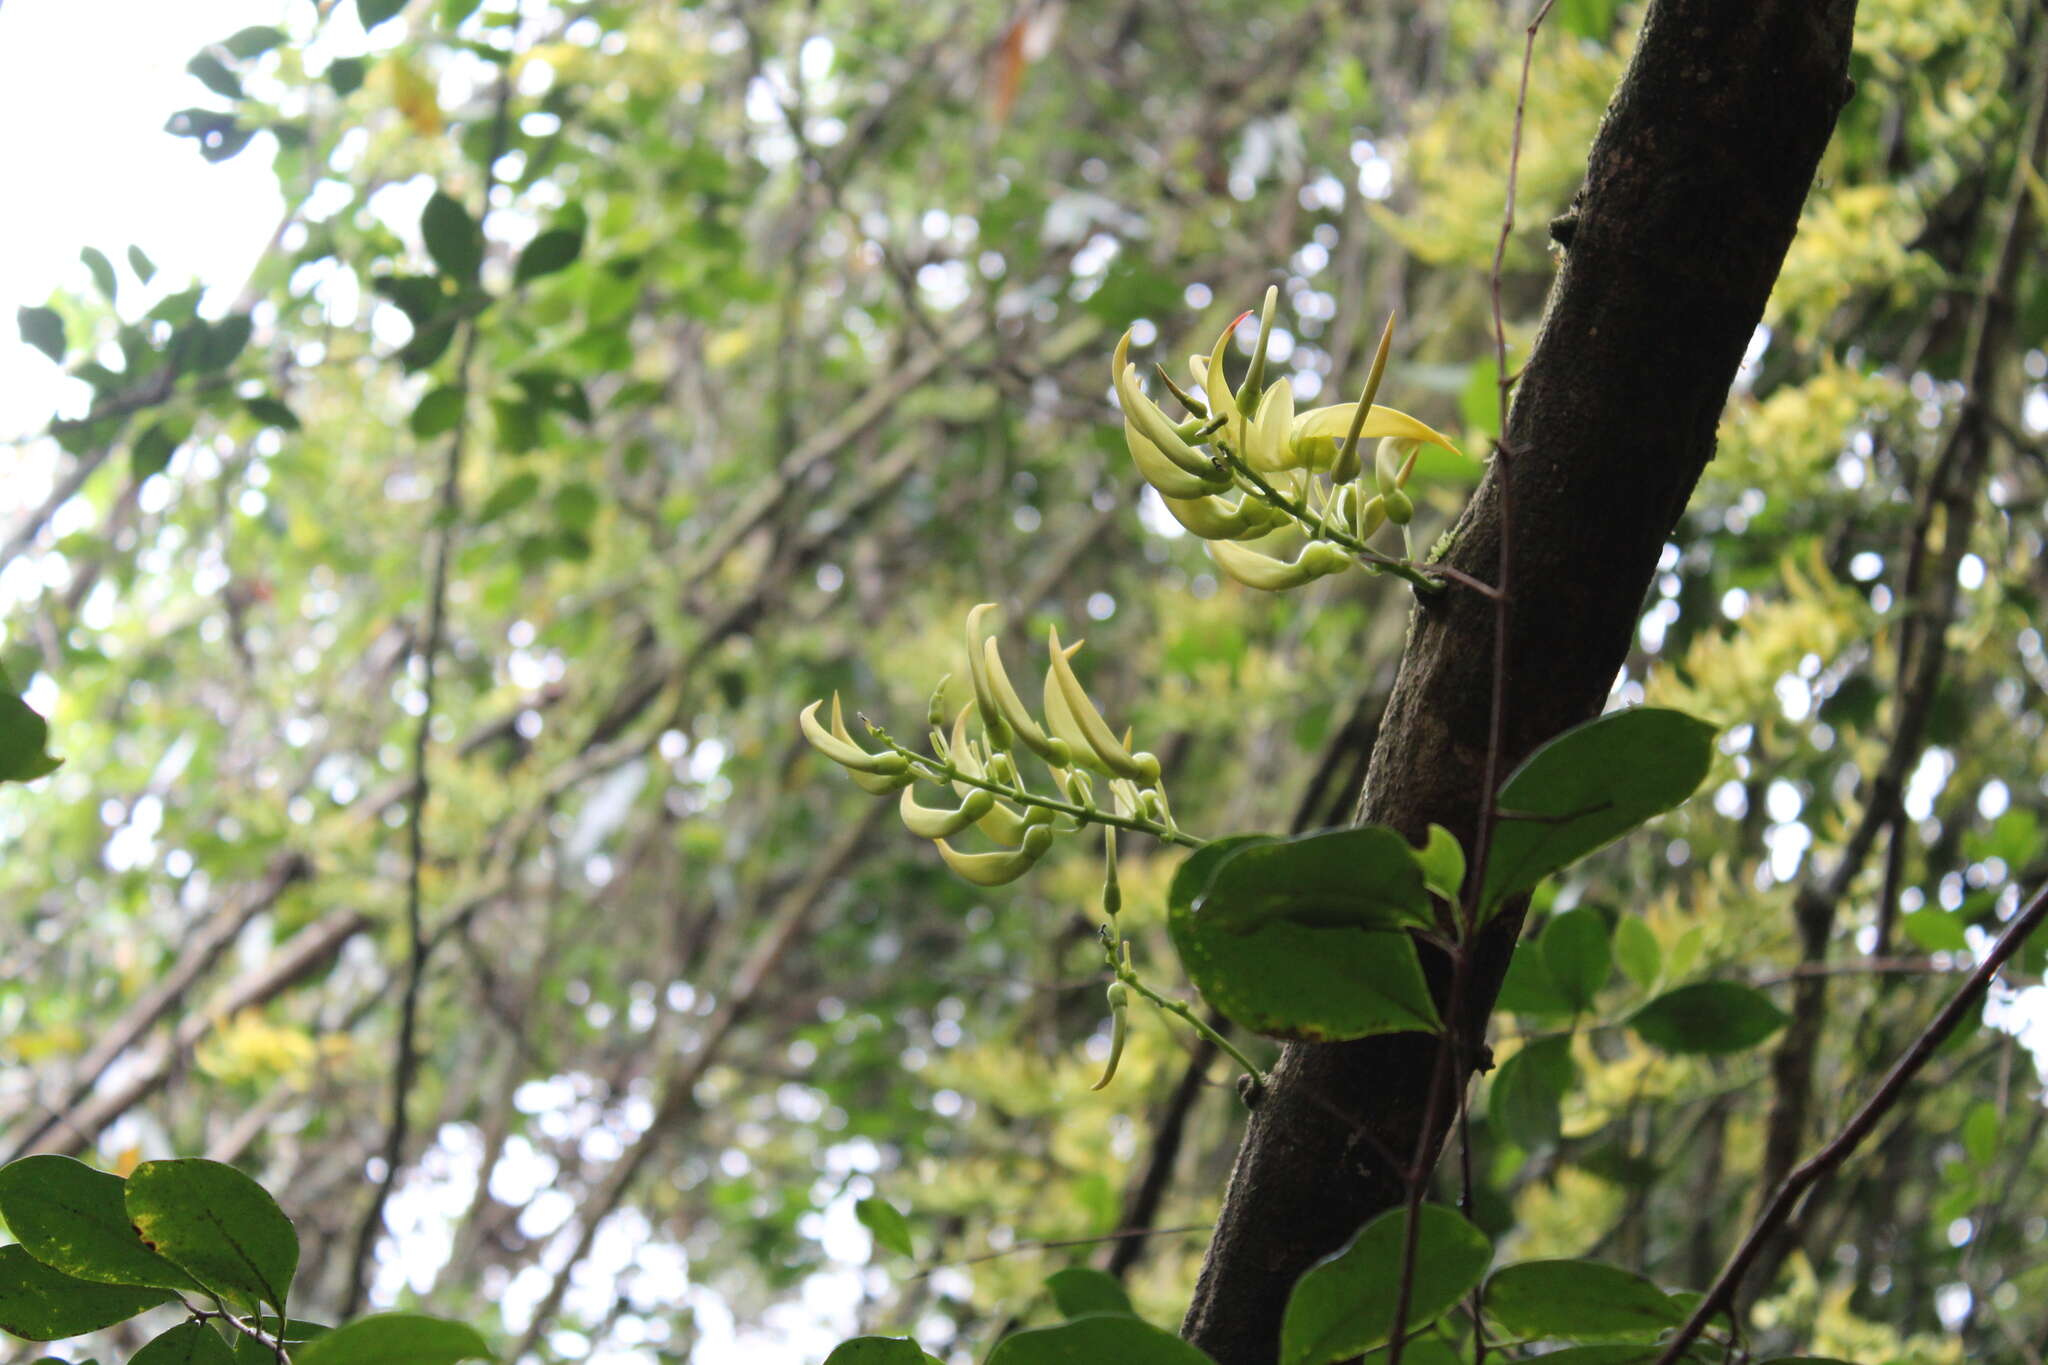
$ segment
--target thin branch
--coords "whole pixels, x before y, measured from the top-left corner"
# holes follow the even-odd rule
[[[401,1173],[409,1134],[409,1101],[419,1068],[418,1025],[419,1003],[430,950],[423,909],[426,809],[430,794],[428,762],[436,713],[438,663],[445,636],[450,567],[461,514],[460,482],[470,425],[468,391],[480,333],[473,314],[462,323],[464,333],[455,371],[456,388],[466,396],[462,412],[449,435],[432,529],[433,542],[425,631],[416,653],[421,666],[421,707],[413,740],[407,818],[407,861],[404,906],[407,954],[396,1041],[389,1115],[381,1175],[357,1233],[341,1317],[353,1317],[363,1303],[371,1261],[387,1203]],[[485,163],[479,223],[488,215],[497,164],[507,140],[512,89],[508,67],[501,72],[496,88],[490,154]]]
[[[1897,1102],[1934,1053],[1979,1003],[2004,963],[2018,952],[2032,932],[2048,921],[2048,886],[2043,886],[2009,922],[1977,969],[1904,1053],[1873,1094],[1830,1141],[1785,1178],[1684,1326],[1664,1346],[1655,1365],[1673,1365],[1712,1319],[1727,1309],[1753,1262],[1789,1218],[1807,1191],[1844,1161]]]

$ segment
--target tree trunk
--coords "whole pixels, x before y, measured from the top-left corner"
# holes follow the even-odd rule
[[[1855,0],[1653,0],[1633,59],[1596,138],[1563,264],[1513,408],[1506,445],[1459,521],[1446,560],[1469,575],[1494,582],[1511,519],[1502,775],[1543,741],[1599,712],[1625,655],[1660,552],[1713,449],[1717,418],[1787,249],[1819,158],[1850,89],[1846,73]],[[1289,1045],[1251,1119],[1183,1333],[1224,1365],[1274,1362],[1285,1301],[1299,1274],[1405,1195],[1401,1171],[1382,1154],[1407,1158],[1418,1146],[1436,1052],[1432,1037],[1406,1033],[1332,1045]],[[1419,608],[1361,799],[1361,817],[1418,838],[1433,821],[1473,843],[1488,745],[1495,620],[1491,601],[1456,586]],[[1518,904],[1489,924],[1476,955],[1463,1032],[1480,1039],[1523,916]],[[1441,999],[1448,974],[1441,960],[1428,963]]]

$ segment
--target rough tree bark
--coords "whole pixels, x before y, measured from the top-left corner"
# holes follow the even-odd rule
[[[1547,315],[1519,387],[1503,450],[1459,521],[1447,562],[1491,582],[1499,561],[1506,487],[1512,559],[1501,774],[1550,737],[1597,714],[1622,663],[1658,556],[1713,450],[1718,414],[1791,239],[1819,158],[1850,91],[1847,68],[1855,0],[1653,0],[1632,61],[1597,136]],[[1381,1153],[1411,1154],[1421,1138],[1436,1042],[1408,1033],[1342,1044],[1289,1046],[1250,1122],[1183,1334],[1224,1365],[1274,1362],[1285,1300],[1299,1274],[1405,1195],[1401,1171]],[[1474,840],[1487,750],[1495,620],[1490,601],[1455,587],[1419,610],[1368,775],[1360,816],[1418,838],[1432,821]],[[1463,1028],[1480,1039],[1523,916],[1517,905],[1491,923],[1480,945]],[[1430,963],[1441,998],[1447,972]]]

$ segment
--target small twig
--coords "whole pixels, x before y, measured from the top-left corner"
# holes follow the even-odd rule
[[[407,947],[382,1173],[358,1230],[342,1317],[354,1316],[364,1300],[371,1261],[387,1204],[399,1178],[409,1135],[409,1099],[419,1069],[418,1014],[430,945],[424,917],[425,812],[430,793],[428,762],[435,711],[439,658],[445,633],[450,569],[461,510],[460,481],[469,427],[467,403],[448,439],[434,521],[426,626],[416,654],[421,664],[421,707],[411,753],[412,782],[407,801],[407,862],[404,909]],[[498,80],[490,156],[487,160],[480,202],[488,215],[495,168],[506,141],[512,88],[507,67]],[[463,321],[464,336],[455,371],[457,388],[466,394],[480,335],[473,316]]]
[[[1809,1189],[1843,1162],[1896,1103],[1932,1055],[1979,1003],[2003,964],[2020,949],[2030,934],[2048,919],[2048,886],[2044,886],[2008,923],[1978,968],[1908,1048],[1872,1095],[1832,1139],[1785,1178],[1684,1326],[1665,1345],[1655,1365],[1672,1365],[1713,1318],[1727,1309],[1752,1264]]]
[[[1117,977],[1154,1005],[1182,1019],[1204,1039],[1227,1054],[1260,1085],[1266,1084],[1269,1077],[1225,1036],[1202,1019],[1186,1004],[1161,994],[1147,985],[1128,967],[1118,969]]]

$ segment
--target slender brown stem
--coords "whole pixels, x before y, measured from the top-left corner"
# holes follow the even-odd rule
[[[1728,1308],[1746,1273],[1810,1188],[1842,1163],[1898,1101],[1932,1055],[1980,1002],[1992,980],[2035,930],[2048,921],[2048,886],[2043,886],[2009,922],[1977,969],[1903,1054],[1873,1094],[1830,1141],[1790,1173],[1779,1186],[1686,1324],[1665,1345],[1655,1365],[1672,1365],[1713,1318]]]

